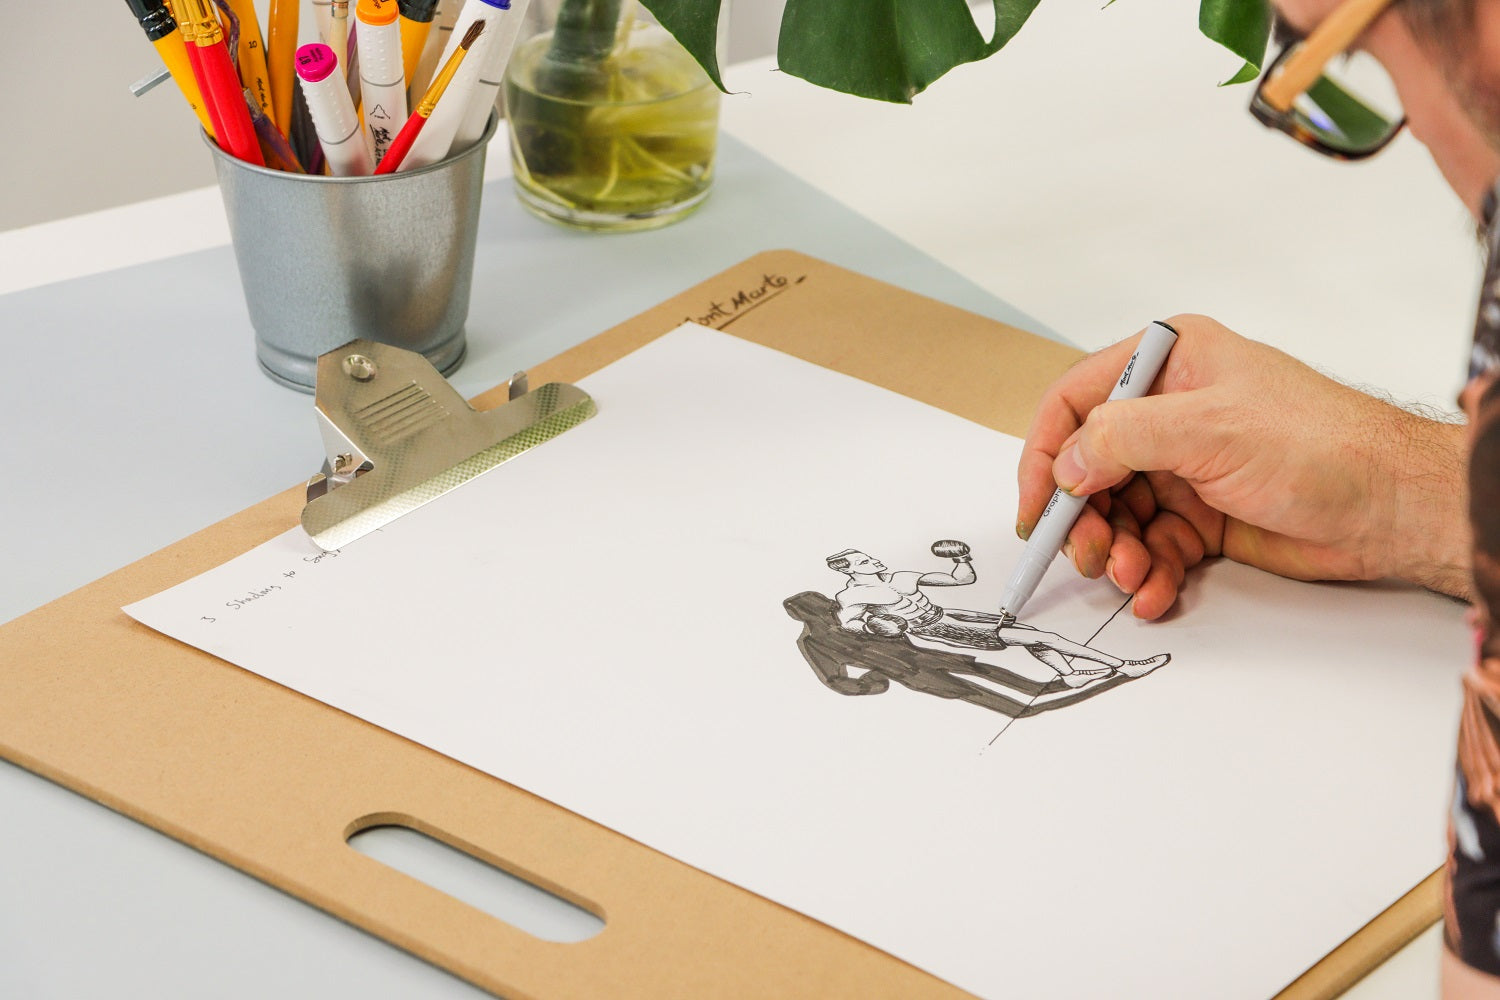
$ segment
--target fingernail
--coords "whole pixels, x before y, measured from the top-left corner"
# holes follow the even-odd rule
[[[1015,528],[1017,536],[1023,541],[1028,540],[1031,533],[1031,526],[1027,524],[1024,520],[1017,520]]]
[[[1065,558],[1077,565],[1074,559],[1074,548],[1073,544],[1070,540],[1064,542],[1061,551]]]
[[[1106,560],[1104,572],[1107,579],[1120,590],[1124,590],[1115,575],[1115,559],[1111,556]]]
[[[1099,543],[1090,543],[1086,549],[1086,567],[1085,574],[1089,579],[1094,579],[1103,574],[1107,563],[1107,549]]]
[[[1070,493],[1086,479],[1086,471],[1079,461],[1077,444],[1062,453],[1054,463],[1053,470],[1054,476],[1059,485],[1066,491]]]

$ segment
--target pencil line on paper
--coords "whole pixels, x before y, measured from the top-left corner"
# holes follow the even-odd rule
[[[1087,645],[1091,644],[1124,608],[1128,606],[1133,598],[1133,595],[1128,595],[1121,604],[1084,644]]]

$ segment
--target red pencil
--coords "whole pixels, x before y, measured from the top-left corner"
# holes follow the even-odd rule
[[[485,22],[479,21],[474,23],[466,33],[460,44],[442,68],[411,115],[391,143],[374,172],[375,175],[390,174],[398,169],[473,43],[483,30]]]
[[[252,122],[242,96],[242,86],[229,55],[220,24],[205,0],[176,0],[176,7],[182,15],[182,25],[190,64],[199,84],[219,145],[231,155],[259,166],[265,165]]]

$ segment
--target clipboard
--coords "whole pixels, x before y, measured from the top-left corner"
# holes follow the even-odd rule
[[[299,485],[0,627],[0,756],[92,798],[486,989],[508,997],[959,997],[963,991],[823,924],[728,884],[497,779],[159,634],[129,619],[120,608],[216,566],[296,524],[307,494]],[[792,251],[761,253],[530,371],[536,381],[574,382],[690,319],[926,402],[999,431],[1023,435],[1044,388],[1078,356],[1078,351]],[[360,830],[395,823],[417,830],[536,884],[606,920],[604,931],[585,942],[545,942],[355,851],[345,841]],[[1436,872],[1283,991],[1284,1000],[1334,997],[1439,918],[1440,872]],[[481,412],[506,402],[506,385],[473,400]]]

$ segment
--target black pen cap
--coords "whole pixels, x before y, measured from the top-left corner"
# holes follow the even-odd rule
[[[177,26],[164,0],[126,0],[127,5],[138,20],[148,39],[153,42],[169,35]]]
[[[414,22],[429,22],[433,20],[439,0],[398,0],[398,10],[401,17]]]

